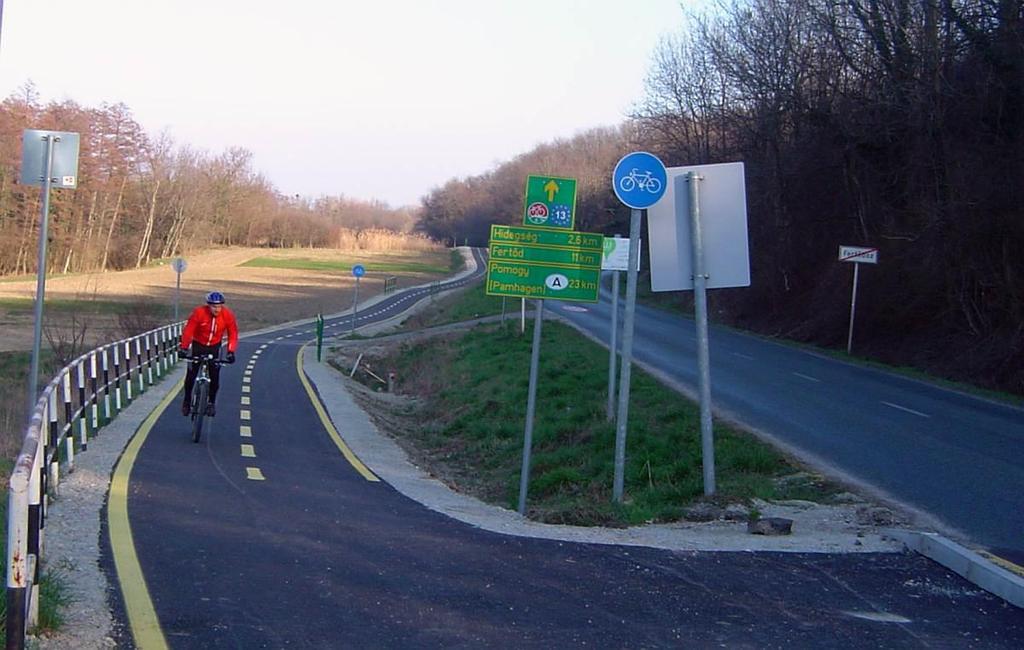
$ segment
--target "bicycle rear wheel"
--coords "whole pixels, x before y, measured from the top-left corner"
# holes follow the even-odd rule
[[[200,441],[205,413],[208,401],[208,385],[205,383],[197,383],[195,389],[196,393],[192,411],[192,439],[195,444]]]

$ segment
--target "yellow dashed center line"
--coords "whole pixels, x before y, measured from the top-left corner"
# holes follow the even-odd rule
[[[250,444],[241,444],[241,453],[242,457],[251,458],[255,458],[256,456],[254,446]]]
[[[260,469],[256,467],[246,467],[247,478],[250,480],[254,480],[261,481],[266,480],[262,473]]]

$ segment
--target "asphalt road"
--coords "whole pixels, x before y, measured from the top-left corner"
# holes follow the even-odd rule
[[[1024,639],[1024,614],[926,559],[912,554],[865,554],[683,553],[644,548],[570,543],[495,534],[447,518],[398,493],[359,462],[342,454],[303,382],[296,360],[301,344],[309,339],[309,325],[244,339],[236,366],[224,368],[217,417],[199,445],[192,443],[176,397],[154,421],[136,450],[126,490],[131,545],[147,589],[117,581],[122,613],[138,610],[140,593],[153,605],[151,625],[124,627],[138,646],[183,648],[522,647],[594,646],[611,648],[698,647],[1019,647]],[[367,319],[393,314],[381,303]],[[406,305],[415,299],[397,295],[393,304]],[[343,440],[346,423],[335,422]],[[344,328],[342,319],[327,324]]]
[[[713,326],[710,331],[712,404],[733,419],[814,456],[841,471],[941,520],[952,532],[1024,565],[1024,410],[877,370],[838,361],[819,354]],[[695,324],[693,320],[638,305],[636,316],[634,358],[695,393],[697,384]],[[611,307],[608,291],[599,304],[555,303],[550,308],[603,341],[609,340]]]

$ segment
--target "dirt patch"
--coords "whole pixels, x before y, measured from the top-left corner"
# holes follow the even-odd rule
[[[395,253],[357,252],[319,249],[279,250],[232,248],[205,252],[189,257],[187,270],[181,276],[179,312],[181,319],[212,290],[222,291],[238,317],[240,329],[247,331],[294,320],[341,312],[351,308],[356,280],[348,272],[248,267],[240,264],[257,257],[282,257],[329,261],[343,260],[367,264],[384,260],[396,262],[424,262],[447,269],[450,251]],[[113,301],[146,305],[172,316],[175,298],[176,273],[166,264],[130,271],[84,274],[47,278],[46,299]],[[6,309],[0,304],[0,351],[31,349],[33,315],[30,309]],[[360,301],[383,292],[385,277],[397,276],[399,288],[438,278],[432,274],[405,272],[368,273],[359,282]],[[122,335],[118,316],[108,314],[90,314],[90,343],[101,343]],[[35,292],[35,278],[22,280],[0,282],[0,298],[33,299]],[[44,319],[58,327],[69,317],[65,310],[48,310]]]

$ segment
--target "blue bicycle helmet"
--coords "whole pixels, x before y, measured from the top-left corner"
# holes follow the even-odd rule
[[[206,304],[225,304],[225,298],[223,294],[217,291],[214,291],[207,294],[206,299]]]

